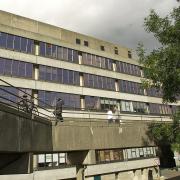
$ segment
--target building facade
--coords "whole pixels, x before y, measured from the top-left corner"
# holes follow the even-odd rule
[[[148,121],[152,120],[163,121],[171,121],[170,117],[176,110],[175,104],[162,104],[162,96],[161,92],[154,89],[142,89],[141,82],[143,75],[142,67],[138,63],[136,55],[131,49],[115,44],[77,33],[47,24],[5,12],[0,11],[0,78],[16,87],[20,88],[31,95],[36,98],[35,103],[42,107],[53,111],[56,101],[59,97],[64,100],[63,113],[64,121],[69,118],[97,119],[100,121],[107,121],[107,110],[116,108],[119,112],[118,119],[120,118],[121,122],[128,121],[137,121],[141,120]],[[32,179],[33,175],[36,179],[69,179],[82,178],[91,180],[138,179],[147,179],[158,178],[159,174],[158,167],[159,163],[156,157],[156,147],[152,144],[151,146],[110,148],[89,150],[85,158],[87,163],[79,168],[70,163],[71,154],[63,151],[48,153],[34,153],[33,158],[34,170],[29,174],[21,175],[22,179]],[[17,89],[7,86],[0,82],[2,88],[19,96],[24,94]],[[13,101],[18,102],[18,97],[0,91],[0,95]],[[20,175],[14,175],[14,179],[18,179]],[[6,179],[9,176],[3,175],[2,178]],[[90,164],[89,161],[94,161]]]

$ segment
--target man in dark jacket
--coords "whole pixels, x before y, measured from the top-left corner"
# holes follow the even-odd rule
[[[54,113],[57,119],[60,119],[58,120],[63,121],[62,112],[62,107],[64,103],[62,99],[60,98],[58,98],[56,102],[55,110]]]

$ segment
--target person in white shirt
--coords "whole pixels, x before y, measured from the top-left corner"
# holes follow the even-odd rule
[[[107,113],[108,119],[108,121],[109,123],[113,122],[113,114],[111,109],[109,109]]]

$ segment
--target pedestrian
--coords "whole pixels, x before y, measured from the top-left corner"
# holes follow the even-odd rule
[[[59,97],[56,101],[55,109],[54,113],[57,119],[63,122],[62,111],[62,107],[64,103],[62,99],[60,98]]]
[[[107,112],[108,119],[108,123],[114,122],[113,121],[113,114],[111,109],[110,108]]]
[[[113,113],[114,111],[114,113],[113,117],[115,118],[113,118],[115,123],[119,123],[120,121],[120,116],[118,108],[115,106],[114,109]]]
[[[29,108],[27,96],[28,95],[24,94],[20,101],[19,100],[18,104],[20,107],[20,109],[21,107],[23,111],[28,112],[29,112]]]

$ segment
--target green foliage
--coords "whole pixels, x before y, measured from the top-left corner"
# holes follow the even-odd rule
[[[151,52],[147,54],[142,44],[139,44],[137,51],[139,57],[139,61],[142,66],[143,64],[144,70],[144,75],[143,84],[145,88],[155,87],[162,90],[163,96],[163,102],[176,102],[176,98],[180,95],[180,7],[173,9],[172,13],[168,16],[162,18],[153,10],[151,10],[150,15],[146,18],[144,23],[145,29],[148,33],[153,33],[154,37],[158,40],[162,47],[155,49]]]
[[[178,114],[174,115],[173,119],[173,123],[164,123],[166,122],[160,123],[154,122],[149,125],[149,129],[148,134],[151,139],[153,139],[157,146],[170,145],[171,145],[173,151],[175,151],[180,152],[180,111]]]

